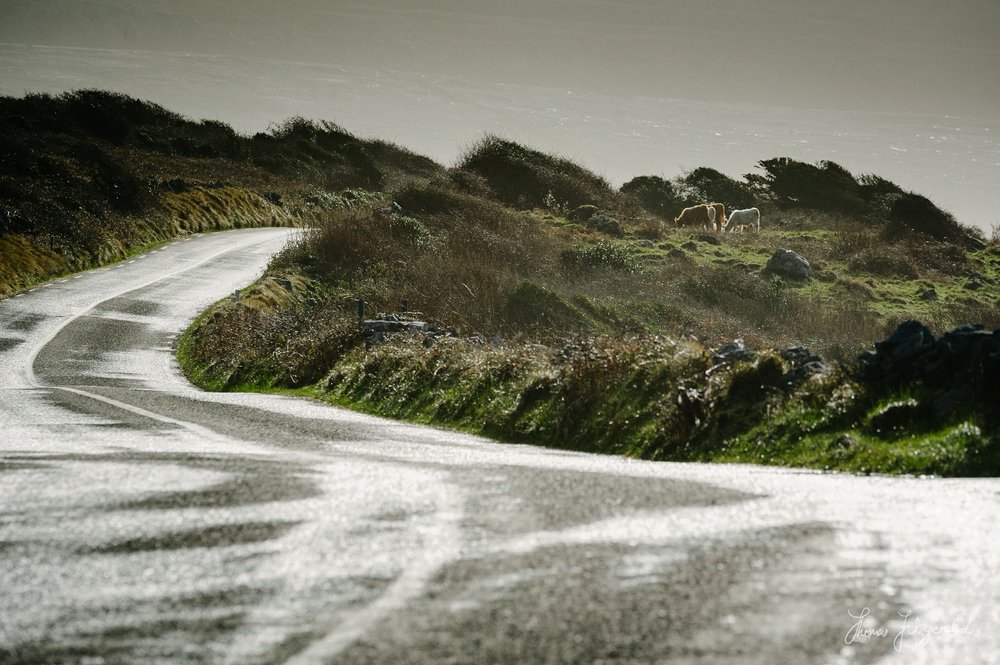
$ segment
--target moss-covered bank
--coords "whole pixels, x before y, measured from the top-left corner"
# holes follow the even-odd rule
[[[280,325],[274,318],[285,307],[321,310],[312,300],[331,297],[314,293],[305,281],[281,293],[282,302],[268,301],[275,289],[271,278],[256,284],[242,304],[222,301],[193,323],[180,339],[179,356],[183,370],[194,383],[209,390],[291,391],[377,415],[454,428],[507,441],[656,460],[742,462],[873,473],[956,475],[995,475],[1000,473],[1000,446],[996,414],[972,403],[944,418],[922,417],[933,401],[932,390],[885,386],[863,378],[860,368],[827,363],[801,348],[756,352],[737,345],[713,351],[694,341],[678,341],[662,336],[592,337],[552,347],[532,343],[495,345],[481,338],[400,334],[370,349],[348,318],[330,351],[330,370],[313,376],[300,365],[305,344],[330,345],[333,338],[316,339],[300,329],[266,354],[226,353],[221,349],[247,349],[250,335],[266,335]]]

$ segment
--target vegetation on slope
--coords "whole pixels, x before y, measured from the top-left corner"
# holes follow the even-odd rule
[[[442,169],[436,163],[385,142],[359,140],[335,125],[293,118],[252,137],[241,136],[220,121],[191,121],[154,104],[103,91],[85,90],[57,96],[30,94],[22,98],[0,97],[0,298],[53,276],[117,260],[141,248],[185,233],[252,226],[302,224],[345,188],[380,189],[405,173],[407,178],[431,176]]]
[[[1000,350],[988,330],[944,331],[968,322],[1000,327],[1000,248],[921,196],[874,175],[856,176],[833,162],[806,164],[786,158],[762,160],[756,172],[737,180],[704,166],[674,179],[642,175],[617,188],[575,163],[488,135],[447,168],[386,142],[360,140],[333,124],[293,118],[254,136],[240,136],[220,122],[188,120],[152,104],[97,90],[0,101],[0,296],[50,276],[117,259],[142,246],[188,232],[266,224],[306,224],[313,227],[274,260],[268,274],[236,302],[222,301],[195,322],[179,346],[182,365],[196,383],[211,389],[296,390],[372,412],[457,427],[510,440],[655,459],[745,461],[886,472],[990,475],[1000,472],[997,405],[990,392]],[[700,229],[675,229],[672,220],[682,208],[706,200],[762,209],[762,233],[717,236]],[[356,319],[358,298],[367,301],[369,314],[395,312],[404,298],[428,326],[420,333],[363,334]],[[784,277],[765,267],[778,248],[793,250],[812,264],[809,279]],[[894,330],[898,331],[861,364],[858,355]],[[901,323],[915,317],[931,326],[927,329]]]
[[[394,189],[370,207],[333,213],[274,260],[270,274],[239,304],[220,302],[183,338],[183,364],[201,384],[217,389],[304,389],[320,398],[383,415],[445,425],[508,440],[657,459],[743,461],[884,472],[998,474],[998,414],[986,390],[958,395],[956,386],[886,383],[864,372],[857,356],[903,321],[918,316],[939,332],[972,320],[999,326],[1000,249],[931,204],[901,220],[898,208],[917,197],[873,176],[854,177],[829,162],[803,171],[834,172],[845,190],[803,207],[788,179],[790,159],[761,162],[762,175],[738,181],[704,168],[670,181],[643,175],[615,192],[594,186],[601,179],[563,161],[490,136],[439,178]],[[765,212],[762,233],[722,235],[673,228],[668,222],[685,204],[725,196],[746,198]],[[356,298],[365,299],[371,312],[394,312],[405,298],[432,327],[424,332],[365,337],[356,323]],[[764,266],[777,248],[790,248],[810,259],[815,277],[801,282],[767,273]],[[591,203],[624,226],[622,235],[602,233],[573,211],[578,202]],[[293,275],[306,281],[275,303],[266,297],[275,279]],[[584,191],[596,198],[570,198],[567,193]],[[961,409],[940,408],[956,400],[965,400]]]

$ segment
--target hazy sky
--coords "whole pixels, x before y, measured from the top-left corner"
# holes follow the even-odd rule
[[[482,82],[504,82],[630,95],[660,96],[709,101],[740,101],[791,106],[957,115],[995,119],[1000,113],[1000,0],[471,0],[367,0],[360,2],[329,0],[0,0],[0,42],[257,56],[473,77]]]
[[[0,0],[0,95],[96,87],[129,93],[192,117],[222,120],[247,133],[294,115],[332,120],[359,135],[391,139],[449,165],[483,132],[493,132],[578,161],[618,184],[643,173],[672,177],[698,166],[712,166],[736,178],[752,170],[758,160],[784,155],[805,161],[835,160],[856,173],[876,173],[927,196],[987,233],[1000,224],[1000,0],[365,0]]]

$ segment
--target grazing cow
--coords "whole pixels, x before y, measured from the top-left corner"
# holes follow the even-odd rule
[[[716,210],[715,225],[715,230],[717,234],[721,233],[725,226],[726,222],[725,205],[720,203],[707,204]]]
[[[750,209],[737,210],[731,211],[725,228],[727,232],[738,232],[747,228],[759,233],[760,229],[760,214],[758,208],[748,208]]]
[[[677,226],[698,226],[709,227],[716,224],[716,217],[717,213],[715,208],[709,205],[703,204],[698,204],[684,209],[674,220]]]

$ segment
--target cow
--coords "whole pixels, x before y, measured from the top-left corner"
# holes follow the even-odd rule
[[[760,229],[760,213],[756,207],[747,209],[731,211],[727,222],[724,228],[727,232],[738,232],[747,228],[751,229],[755,232],[759,233]]]
[[[725,206],[721,203],[713,203],[709,204],[716,212],[715,221],[715,232],[718,234],[722,232],[725,226],[726,222]]]
[[[709,205],[704,204],[700,204],[686,208],[676,217],[674,221],[677,226],[696,226],[709,227],[715,225],[717,212],[715,208]]]

